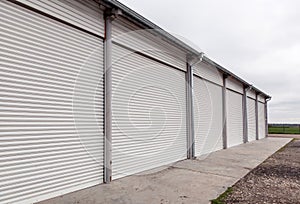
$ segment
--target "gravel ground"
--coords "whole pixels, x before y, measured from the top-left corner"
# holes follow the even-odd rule
[[[294,140],[285,147],[277,152],[235,184],[225,197],[220,203],[224,203],[228,204],[232,203],[267,204],[300,204],[300,140]]]

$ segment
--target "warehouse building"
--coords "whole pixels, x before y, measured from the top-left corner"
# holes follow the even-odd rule
[[[267,103],[269,96],[208,58],[201,52],[184,43],[117,1],[113,0],[5,0],[0,2],[1,18],[0,31],[0,126],[0,203],[31,203],[47,199],[103,183],[109,183],[113,180],[185,159],[192,159],[219,150],[266,137],[267,111]]]

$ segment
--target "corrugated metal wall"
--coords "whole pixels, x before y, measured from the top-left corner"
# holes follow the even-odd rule
[[[253,90],[249,90],[247,93],[247,97],[251,98],[255,100],[256,98],[256,92]]]
[[[186,158],[187,141],[186,128],[186,95],[185,72],[181,71],[159,63],[115,45],[114,44],[113,49],[113,141],[112,161],[113,179],[119,178],[180,160]]]
[[[57,18],[84,29],[93,33],[99,35],[103,37],[104,35],[104,17],[103,12],[100,8],[99,4],[92,0],[15,0],[25,4],[31,7]]]
[[[230,147],[244,143],[243,142],[243,113],[242,109],[243,105],[243,95],[230,90],[227,90],[227,127],[227,141],[228,147]]]
[[[243,84],[232,78],[228,78],[227,81],[226,88],[233,90],[241,94],[243,94]]]
[[[262,103],[265,103],[266,101],[264,97],[260,95],[258,95],[258,101]]]
[[[152,30],[143,29],[143,30],[139,27],[121,17],[113,21],[113,42],[120,44],[129,48],[147,55],[161,61],[169,64],[179,69],[186,71],[186,53],[179,49],[173,46],[162,39],[159,36],[151,34]]]
[[[265,114],[265,104],[260,102],[258,102],[258,127],[259,139],[265,138],[266,136],[266,131]]]
[[[255,105],[256,101],[254,99],[247,97],[247,106],[248,128],[248,141],[250,142],[256,140],[256,114]]]
[[[80,189],[102,183],[103,177],[103,45],[102,40],[94,37],[23,8],[7,1],[0,1],[0,105],[0,193],[0,203],[28,203],[53,197]]]
[[[195,75],[205,79],[221,86],[223,86],[223,76],[217,68],[210,66],[204,63],[200,63],[196,65],[193,70]]]
[[[223,128],[222,111],[222,87],[200,78],[195,76],[194,79],[194,114],[195,136],[195,155],[198,156],[210,153],[219,150],[223,148],[222,132]]]

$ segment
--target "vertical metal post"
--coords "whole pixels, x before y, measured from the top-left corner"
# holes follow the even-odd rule
[[[187,71],[186,75],[187,85],[187,131],[188,135],[187,142],[187,158],[189,159],[193,159],[195,156],[195,144],[194,125],[194,119],[193,94],[193,67],[189,64],[191,63],[187,63]]]
[[[227,97],[226,90],[227,84],[226,80],[228,76],[225,74],[223,74],[223,79],[222,96],[222,105],[223,113],[222,111],[223,123],[223,129],[222,133],[223,139],[223,148],[226,149],[227,149],[228,146],[227,141]]]
[[[112,179],[112,39],[112,17],[108,15],[105,18],[105,30],[104,53],[104,75],[105,97],[105,125],[104,129],[105,139],[104,150],[105,148],[104,155],[104,183],[110,183]]]
[[[265,104],[265,127],[266,125],[265,134],[267,138],[268,136],[268,108],[267,103],[268,103],[266,99]]]
[[[246,143],[248,142],[248,125],[247,108],[247,87],[244,87],[243,92],[243,142]]]
[[[258,95],[256,92],[255,105],[255,113],[256,127],[256,140],[259,140],[259,128],[258,113]]]

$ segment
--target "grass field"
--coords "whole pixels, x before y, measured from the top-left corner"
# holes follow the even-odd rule
[[[270,135],[271,134],[300,134],[300,130],[299,127],[269,127],[268,131]]]

